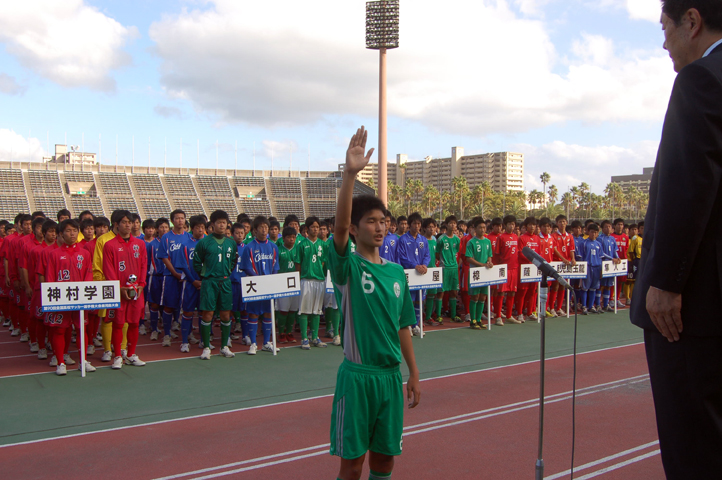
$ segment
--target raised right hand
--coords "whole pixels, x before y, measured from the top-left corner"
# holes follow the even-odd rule
[[[355,174],[362,170],[368,163],[374,150],[372,147],[364,157],[364,153],[367,139],[367,132],[363,126],[361,126],[351,139],[346,154],[345,171],[352,174]]]

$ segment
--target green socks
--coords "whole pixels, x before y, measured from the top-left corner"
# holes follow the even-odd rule
[[[455,298],[451,299],[450,297],[449,301],[450,313],[450,317],[452,321],[456,318],[457,314],[456,308],[457,304],[457,300]]]
[[[437,318],[441,318],[441,312],[442,304],[442,300],[436,297],[435,302],[436,314]]]
[[[327,330],[329,327],[329,322],[334,335],[340,335],[339,329],[340,317],[340,311],[336,309],[329,308],[326,309],[325,313],[327,324]]]
[[[426,299],[425,306],[425,316],[428,321],[429,319],[430,321],[433,310],[435,298],[434,297],[430,297]]]
[[[284,314],[280,312],[277,312],[276,315],[277,330],[279,334],[283,334],[287,333],[285,331],[287,319],[287,314]]]
[[[311,339],[312,341],[318,338],[320,322],[320,315],[309,315],[309,318],[311,326]]]
[[[477,303],[476,312],[476,316],[471,318],[476,318],[476,320],[480,322],[482,320],[482,316],[484,311],[485,302],[481,301],[480,301],[478,302]]]
[[[294,327],[296,316],[297,315],[293,312],[289,312],[286,317],[286,333],[289,334],[293,335],[294,331]]]
[[[472,321],[476,320],[477,318],[477,302],[475,301],[470,301],[470,317]]]
[[[211,322],[206,322],[201,320],[200,324],[201,336],[204,348],[209,348],[210,340]]]
[[[231,321],[229,320],[225,322],[221,321],[221,342],[222,340],[221,348],[226,347],[228,344],[231,328]]]
[[[298,321],[300,329],[301,335],[302,340],[307,338],[308,333],[308,315],[306,314],[300,314],[298,317]]]

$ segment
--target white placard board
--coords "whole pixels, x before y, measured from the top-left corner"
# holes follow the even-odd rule
[[[492,285],[502,284],[507,282],[508,270],[506,264],[502,265],[496,265],[491,268],[481,267],[471,267],[469,270],[469,276],[470,280],[469,287],[474,288]]]
[[[299,272],[278,273],[280,274],[267,275],[247,276],[242,278],[242,293],[244,302],[248,302],[266,300],[294,296],[300,295],[300,276]]]
[[[442,267],[427,268],[427,273],[422,275],[414,269],[405,269],[406,276],[410,291],[441,288],[443,284],[443,280]]]
[[[626,277],[628,274],[628,261],[624,258],[619,264],[615,264],[614,261],[602,261],[602,277],[604,278],[624,276]]]
[[[47,282],[41,283],[42,307],[43,312],[72,311],[102,309],[115,309],[120,307],[120,286],[118,281],[110,281],[66,282]]]

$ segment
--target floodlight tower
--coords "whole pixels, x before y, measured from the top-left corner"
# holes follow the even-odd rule
[[[377,0],[366,2],[366,48],[379,50],[379,122],[378,167],[378,195],[384,203],[388,205],[387,184],[387,120],[386,97],[386,50],[399,47],[399,0]]]

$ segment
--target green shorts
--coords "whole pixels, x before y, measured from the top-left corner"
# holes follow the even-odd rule
[[[488,295],[488,286],[483,286],[485,287],[477,287],[473,288],[469,287],[468,289],[468,293],[471,297],[472,296],[480,294],[484,295]]]
[[[455,291],[459,290],[459,276],[458,267],[443,267],[442,271],[443,273],[443,283],[442,290],[443,292],[450,291]]]
[[[199,310],[212,312],[221,311],[230,311],[232,307],[232,287],[230,278],[221,279],[215,278],[207,278],[202,280],[200,295]]]
[[[370,451],[385,455],[393,456],[400,455],[402,450],[402,440],[404,405],[402,377],[398,366],[388,367],[376,367],[356,364],[344,359],[338,370],[331,422],[330,439],[330,454],[346,459],[355,459]]]
[[[426,296],[429,297],[433,296],[440,292],[441,289],[426,289],[425,292]]]

